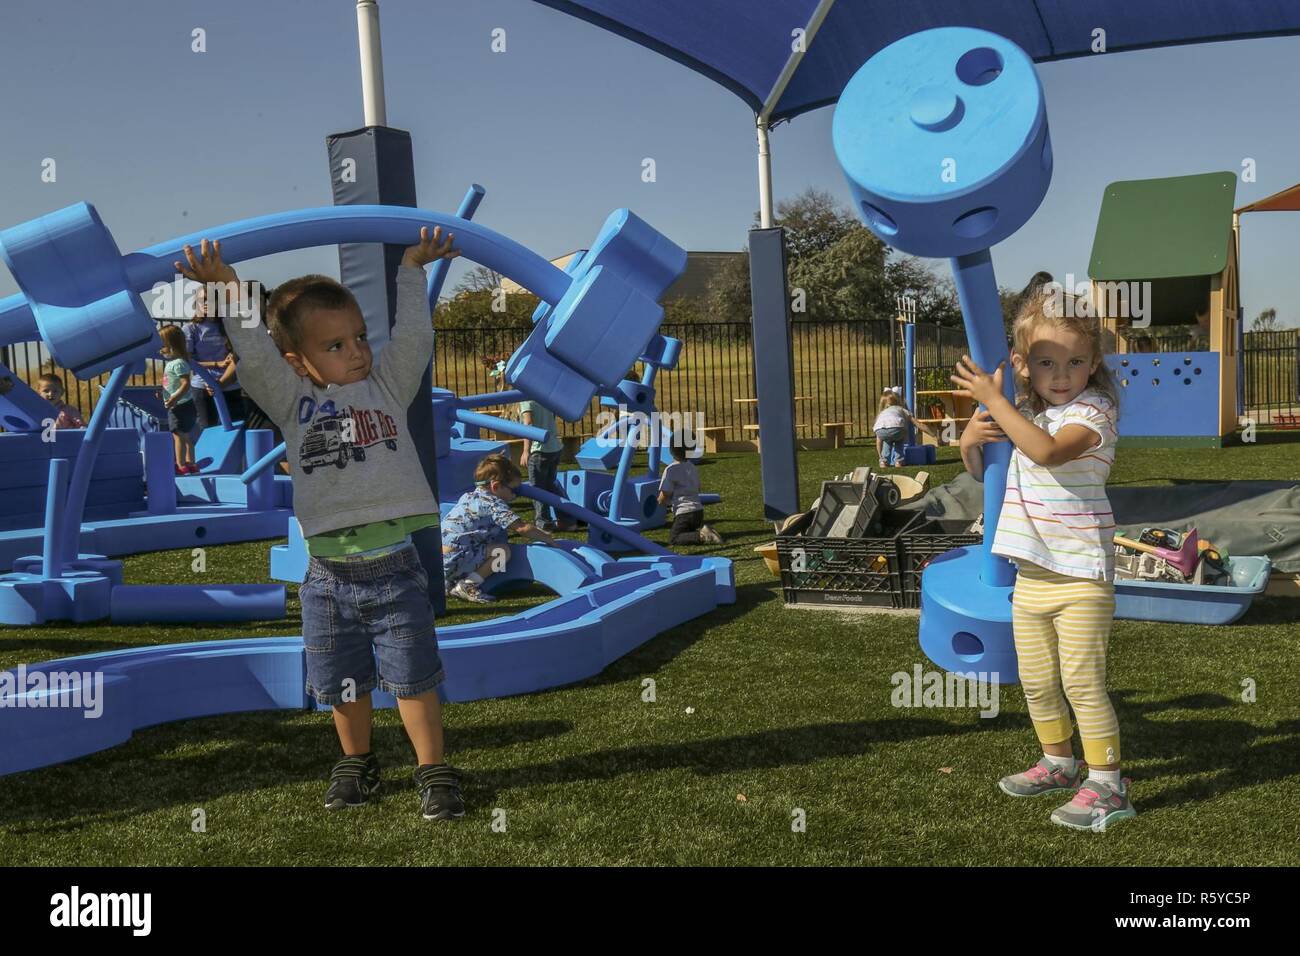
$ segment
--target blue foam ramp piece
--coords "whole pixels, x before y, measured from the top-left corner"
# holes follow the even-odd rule
[[[110,614],[113,624],[158,623],[217,623],[279,620],[285,617],[286,588],[282,585],[244,584],[211,584],[207,585],[126,585],[112,588]]]
[[[599,579],[597,572],[576,550],[533,543],[511,547],[511,555],[504,570],[485,578],[484,587],[492,594],[518,582],[539,583],[558,594],[566,594]]]
[[[303,709],[306,705],[304,652],[300,638],[257,638],[136,648],[22,666],[0,677],[0,686],[22,687],[22,704],[0,709],[0,775],[72,760],[125,742],[136,729],[173,721],[220,714],[272,709]],[[48,706],[51,695],[59,699],[61,706]],[[29,690],[39,681],[47,689]]]

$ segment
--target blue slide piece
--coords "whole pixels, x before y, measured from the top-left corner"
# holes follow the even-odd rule
[[[110,601],[110,615],[113,624],[162,623],[192,623],[246,622],[283,619],[285,612],[286,588],[282,585],[242,584],[214,584],[210,585],[129,585],[113,587]]]
[[[973,359],[989,371],[1009,358],[1001,307],[989,249],[1024,225],[1040,205],[1050,183],[1053,165],[1044,94],[1030,57],[1008,39],[980,29],[944,26],[903,37],[876,53],[849,81],[836,107],[832,128],[834,148],[858,208],[869,228],[891,246],[913,255],[950,258]],[[1014,569],[991,551],[1002,503],[1010,444],[996,441],[984,446],[984,547],[950,553],[946,562],[932,562],[921,579],[921,647],[939,666],[966,671],[998,671],[1003,682],[1014,680],[1014,653],[1007,600],[1014,582]],[[1008,376],[1005,391],[1014,393]]]
[[[238,474],[242,472],[243,432],[242,428],[232,428],[210,427],[202,430],[195,447],[195,461],[203,474]]]
[[[136,729],[188,718],[269,709],[299,710],[316,705],[305,694],[305,661],[301,637],[281,637],[202,642],[123,650],[22,666],[0,674],[0,692],[11,700],[0,711],[0,776],[67,761],[124,743]],[[459,702],[542,690],[589,678],[655,635],[715,610],[724,592],[719,577],[729,577],[729,560],[672,555],[612,561],[603,555],[590,581],[549,604],[501,619],[439,628],[440,650],[449,676],[441,691],[446,700]],[[557,560],[544,571],[555,583],[571,574]],[[581,546],[562,550],[585,561],[594,554]],[[393,703],[386,695],[375,694],[376,705]],[[58,696],[60,707],[45,706],[51,694]]]

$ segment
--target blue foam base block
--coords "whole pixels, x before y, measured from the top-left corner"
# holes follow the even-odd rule
[[[621,446],[616,441],[604,440],[594,436],[585,441],[580,447],[575,457],[580,468],[591,471],[604,471],[614,469],[617,465],[622,452]]]
[[[38,489],[43,496],[49,480],[49,458],[33,458],[9,461],[0,464],[0,491],[7,492],[12,489]],[[106,479],[142,478],[142,464],[139,452],[123,454],[101,454],[96,459],[92,475],[92,488],[95,482]],[[0,510],[7,512],[15,511],[8,494],[0,495]]]
[[[575,469],[560,472],[557,476],[557,482],[561,483],[566,498],[579,506],[602,515],[608,515],[608,498],[613,489],[614,475],[607,472]],[[605,502],[604,508],[600,507],[602,498]]]
[[[286,508],[251,513],[233,504],[181,509],[171,515],[151,515],[146,512],[134,511],[122,517],[82,522],[81,551],[112,556],[119,556],[155,551],[285,537],[292,512]],[[39,529],[0,531],[0,567],[12,567],[15,559],[42,551],[43,532]]]
[[[95,571],[70,571],[58,578],[44,578],[42,574],[13,571],[0,575],[0,624],[19,626],[41,625],[51,621],[69,621],[80,623],[103,619],[108,616],[112,582],[106,575]]]
[[[931,465],[937,462],[937,447],[930,445],[903,445],[903,464],[908,466],[917,465]]]
[[[126,650],[46,662],[23,669],[0,673],[0,688],[16,686],[21,705],[0,708],[0,775],[61,763],[120,744],[137,729],[169,721],[254,710],[311,708],[317,705],[305,695],[305,662],[301,637],[215,641]],[[589,678],[661,632],[713,611],[720,602],[721,580],[733,581],[727,559],[678,556],[637,558],[625,565],[576,545],[555,550],[528,544],[513,571],[532,570],[559,587],[580,577],[587,582],[545,605],[499,619],[439,628],[438,641],[449,678],[439,691],[444,700],[459,702],[539,691]],[[47,677],[35,688],[34,672],[82,675],[60,683],[63,707],[28,706],[49,697]],[[392,695],[375,693],[375,706],[393,706]],[[89,704],[77,696],[89,688]]]
[[[990,682],[1002,684],[1018,683],[1018,669],[1011,622],[1011,598],[1014,586],[990,587],[980,580],[983,545],[959,548],[934,558],[922,573],[921,588],[920,645],[929,659],[945,670],[958,673],[983,673]]]

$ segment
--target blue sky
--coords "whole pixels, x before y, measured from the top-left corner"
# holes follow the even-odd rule
[[[0,113],[0,225],[10,226],[82,199],[94,203],[124,252],[235,219],[331,202],[324,141],[328,134],[362,126],[356,21],[353,0],[225,0],[220,4],[172,0],[9,0],[0,14],[0,59],[10,80]],[[476,219],[549,257],[589,244],[609,211],[626,205],[688,250],[741,249],[757,203],[753,113],[732,94],[666,58],[527,0],[380,0],[390,123],[413,134],[420,205],[452,213],[472,180],[488,189]],[[1102,189],[1110,181],[1242,168],[1243,158],[1256,160],[1257,182],[1238,182],[1238,206],[1300,181],[1300,124],[1295,123],[1300,36],[1111,54],[1041,66],[1056,159],[1052,189],[1032,221],[993,251],[1000,284],[1018,287],[1037,269],[1085,276]],[[1285,326],[1300,326],[1300,214],[1247,215],[1242,229],[1243,301],[1248,318],[1272,305]],[[831,107],[798,118],[773,132],[774,178],[778,201],[814,185],[848,202],[848,191],[830,146]],[[271,284],[310,270],[338,275],[333,248],[274,256],[240,270]],[[40,165],[47,156],[57,162],[57,182],[42,183]],[[207,53],[191,52],[191,30],[206,30]],[[506,29],[506,53],[490,50],[493,28]],[[657,182],[641,182],[642,159],[656,162]],[[0,265],[0,296],[17,290]]]

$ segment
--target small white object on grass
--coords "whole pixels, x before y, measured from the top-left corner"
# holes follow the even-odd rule
[[[685,708],[685,714],[693,714],[696,710],[692,707],[689,706]]]

